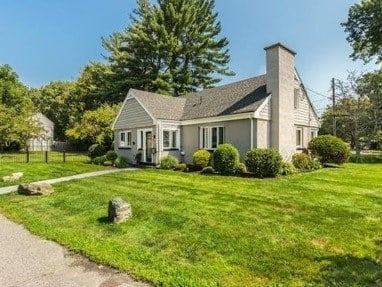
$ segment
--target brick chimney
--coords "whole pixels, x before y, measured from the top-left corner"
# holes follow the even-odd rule
[[[296,152],[296,133],[294,123],[294,91],[295,57],[296,53],[280,43],[277,43],[265,48],[266,54],[266,76],[267,92],[271,94],[271,147],[279,151],[285,160],[290,160],[292,155]]]

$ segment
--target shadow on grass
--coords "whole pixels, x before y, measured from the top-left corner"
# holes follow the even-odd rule
[[[99,223],[104,224],[110,224],[111,222],[109,218],[107,217],[109,216],[101,216],[103,217],[99,217],[97,220]]]
[[[377,254],[376,259],[366,257],[362,258],[356,257],[349,255],[324,257],[320,260],[328,261],[330,262],[328,266],[324,267],[321,271],[323,275],[320,283],[324,284],[324,286],[382,286],[382,240],[376,240],[377,250]]]

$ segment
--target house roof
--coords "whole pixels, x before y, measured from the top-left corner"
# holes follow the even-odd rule
[[[183,114],[183,110],[185,105],[186,99],[178,97],[178,98],[144,91],[133,89],[129,90],[140,102],[148,111],[154,118],[159,119],[177,120],[181,120]]]
[[[268,95],[266,92],[266,76],[262,75],[233,83],[214,88],[207,89],[202,91],[186,95],[181,97],[186,99],[182,120],[219,116],[256,111]]]
[[[268,95],[266,92],[266,76],[262,75],[219,87],[207,89],[202,91],[188,94],[177,98],[133,89],[130,91],[144,106],[152,116],[158,119],[179,120],[186,120],[234,114],[257,111]]]

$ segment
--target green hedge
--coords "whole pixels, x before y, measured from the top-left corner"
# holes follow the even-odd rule
[[[340,139],[334,136],[330,135],[323,135],[315,138],[310,141],[308,145],[308,149],[310,150],[314,157],[317,157],[321,163],[327,163],[342,164],[347,162],[350,154],[350,150],[346,143]]]
[[[225,175],[234,175],[236,172],[237,167],[239,163],[239,153],[237,149],[231,144],[226,143],[228,144],[220,144],[214,152],[212,157],[213,167],[217,172],[222,174]]]
[[[251,150],[246,153],[245,163],[249,171],[253,173],[257,177],[263,178],[266,177],[276,177],[280,173],[282,162],[282,157],[277,151],[273,149],[256,148]]]

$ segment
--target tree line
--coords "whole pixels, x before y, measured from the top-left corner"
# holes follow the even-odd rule
[[[114,33],[106,38],[102,38],[102,44],[106,51],[105,62],[91,62],[84,67],[75,81],[54,81],[40,88],[28,89],[19,81],[15,72],[8,66],[0,66],[16,78],[11,81],[5,76],[0,83],[0,91],[5,99],[8,92],[1,91],[1,86],[9,85],[20,92],[10,91],[23,103],[13,109],[23,119],[25,124],[30,122],[31,115],[38,110],[55,123],[55,140],[68,140],[78,145],[88,145],[96,142],[108,146],[112,144],[113,136],[111,125],[124,98],[131,87],[172,96],[178,96],[201,89],[211,87],[220,81],[219,75],[234,75],[227,67],[230,59],[227,48],[228,42],[227,38],[220,36],[221,26],[217,14],[214,10],[215,0],[192,0],[188,1],[166,0],[159,0],[154,5],[148,0],[137,0],[137,7],[131,14],[131,24],[123,31]],[[0,146],[9,147],[14,141],[24,143],[19,136],[10,137],[7,128],[0,126],[5,139],[0,141]],[[8,110],[13,104],[3,107]],[[9,111],[7,117],[13,117]],[[20,105],[25,112],[21,112]]]
[[[81,71],[77,79],[72,81],[53,81],[42,87],[30,89],[23,84],[9,65],[0,65],[0,149],[9,148],[14,145],[25,146],[28,138],[38,135],[41,128],[30,120],[32,115],[38,111],[44,114],[55,123],[55,140],[68,140],[75,144],[85,146],[96,143],[108,146],[112,144],[113,136],[111,125],[128,90],[134,88],[164,94],[170,96],[178,96],[217,85],[222,75],[234,75],[228,67],[230,58],[228,48],[228,39],[220,35],[221,27],[215,7],[215,0],[157,0],[154,5],[150,0],[137,0],[137,6],[130,16],[131,23],[123,30],[100,40],[106,52],[105,61],[88,63]],[[329,125],[334,115],[337,119],[338,135],[356,147],[362,137],[367,137],[369,142],[378,138],[381,131],[381,69],[356,77],[350,77],[348,82],[340,86],[341,96],[337,105],[336,115],[331,114],[332,107],[328,107],[323,116],[321,133],[330,133]],[[382,62],[382,0],[364,0],[350,7],[347,22],[341,24],[347,34],[347,39],[353,48],[352,58],[368,62],[374,59],[378,62]]]

